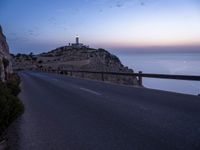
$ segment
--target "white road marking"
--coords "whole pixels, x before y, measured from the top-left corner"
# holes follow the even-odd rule
[[[81,90],[94,94],[99,96],[103,95],[101,93],[94,91],[90,89],[85,88],[76,86],[76,85],[71,84],[70,86],[75,88],[79,88]],[[59,79],[56,78],[52,78],[46,75],[35,73],[33,73],[34,75],[39,77],[47,79],[48,78],[52,80],[53,81],[57,81],[58,83]]]
[[[102,94],[92,90],[85,88],[80,87],[81,90],[94,94],[99,96],[102,95]]]

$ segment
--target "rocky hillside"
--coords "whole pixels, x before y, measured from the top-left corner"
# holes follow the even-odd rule
[[[75,48],[71,46],[64,46],[51,51],[46,53],[43,53],[38,55],[28,54],[30,55],[21,54],[15,55],[13,61],[13,65],[14,69],[34,69],[38,68],[49,69],[70,70],[79,70],[96,71],[117,72],[119,72],[130,73],[134,71],[130,69],[129,68],[124,66],[120,61],[119,58],[114,55],[111,54],[107,51],[103,49],[94,49],[86,47],[79,48]],[[133,77],[126,77],[112,76],[110,75],[105,77],[107,81],[115,82],[116,83],[133,84],[137,84],[137,79]],[[90,78],[98,79],[101,78],[97,75],[89,75],[91,76],[84,75]],[[78,74],[74,75],[75,76],[79,76]]]
[[[8,45],[6,41],[6,38],[3,33],[1,26],[0,27],[0,79],[1,81],[5,81],[8,77],[8,75],[12,73],[11,57],[9,53],[9,49]]]

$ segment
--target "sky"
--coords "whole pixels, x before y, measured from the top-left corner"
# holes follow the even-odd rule
[[[31,52],[38,53],[51,50],[61,46],[67,45],[75,41],[75,36],[79,35],[81,42],[95,48],[103,48],[120,53],[145,52],[200,52],[200,0],[0,0],[0,23],[6,36],[12,53],[27,53]]]

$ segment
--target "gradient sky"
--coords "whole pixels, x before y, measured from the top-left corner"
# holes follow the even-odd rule
[[[0,23],[3,28],[12,52],[15,53],[27,53],[32,52],[37,53],[50,50],[65,45],[70,42],[74,42],[75,35],[79,34],[81,41],[85,44],[96,48],[100,47],[117,51],[118,52],[151,51],[200,51],[200,0],[0,0]]]

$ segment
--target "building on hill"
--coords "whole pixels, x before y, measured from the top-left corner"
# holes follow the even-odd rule
[[[75,41],[77,42],[70,44],[69,42],[69,46],[71,46],[71,47],[80,49],[81,48],[89,48],[89,46],[84,45],[84,44],[79,42],[79,36],[77,34]]]

